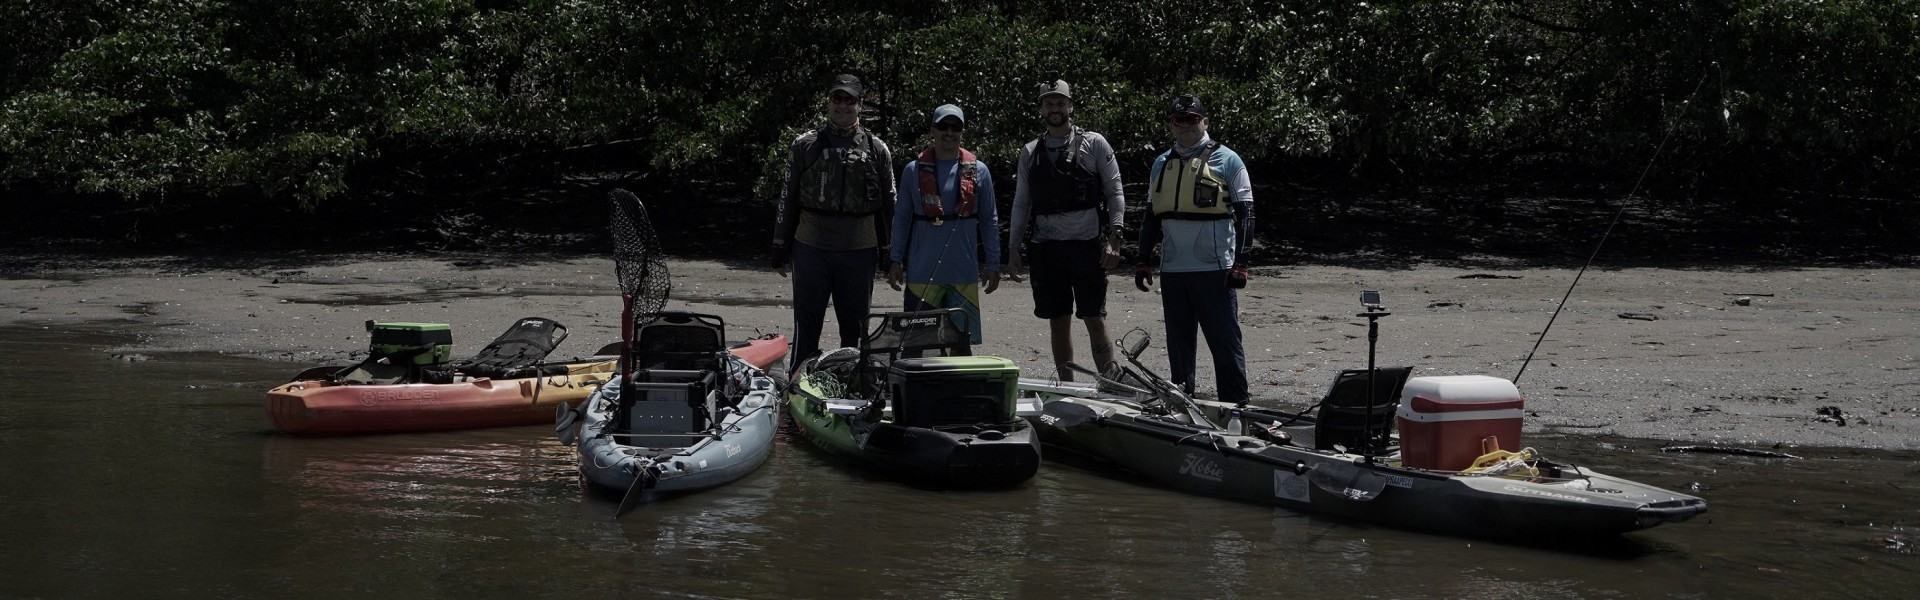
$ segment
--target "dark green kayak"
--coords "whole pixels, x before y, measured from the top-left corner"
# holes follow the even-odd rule
[[[960,355],[923,358],[900,358],[901,354],[955,348],[948,311],[874,314],[876,325],[861,348],[840,348],[806,361],[794,371],[785,397],[792,426],[809,440],[834,455],[871,469],[942,485],[977,487],[1003,487],[1025,482],[1038,471],[1041,446],[1032,426],[1016,413],[1018,367],[1001,357]],[[957,350],[966,349],[963,331]]]

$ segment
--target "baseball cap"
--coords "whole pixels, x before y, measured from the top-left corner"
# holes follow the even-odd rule
[[[835,77],[831,85],[828,90],[829,94],[836,92],[843,92],[848,94],[855,98],[861,98],[864,90],[863,84],[859,78],[850,74],[842,74]]]
[[[933,113],[933,117],[931,122],[936,124],[948,117],[955,117],[963,124],[967,121],[963,111],[958,106],[951,104],[943,104],[935,109]]]
[[[1176,97],[1173,101],[1171,107],[1170,112],[1174,114],[1183,113],[1191,113],[1204,116],[1205,112],[1204,106],[1200,99],[1196,96],[1188,94],[1183,94]]]
[[[1063,80],[1054,80],[1054,81],[1043,83],[1039,85],[1039,92],[1038,99],[1043,100],[1050,95],[1058,95],[1071,100],[1072,98],[1069,84]]]

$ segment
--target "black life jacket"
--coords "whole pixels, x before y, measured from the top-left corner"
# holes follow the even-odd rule
[[[1088,137],[1082,129],[1074,127],[1057,160],[1046,147],[1045,134],[1036,139],[1027,172],[1029,178],[1028,193],[1034,215],[1056,214],[1102,207],[1105,199],[1101,188],[1097,171],[1089,171],[1078,164]]]

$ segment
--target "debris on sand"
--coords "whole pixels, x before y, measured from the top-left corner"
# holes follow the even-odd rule
[[[1521,279],[1523,276],[1513,275],[1501,275],[1482,273],[1461,275],[1456,278],[1461,279]]]
[[[1618,314],[1618,317],[1624,319],[1651,321],[1660,320],[1657,315],[1646,313],[1623,312]]]
[[[1838,406],[1824,406],[1816,409],[1816,422],[1831,422],[1839,426],[1844,427],[1848,425],[1849,420],[1865,425],[1866,421],[1847,413]]]
[[[1727,454],[1767,458],[1800,459],[1801,457],[1784,453],[1743,448],[1720,446],[1705,446],[1692,445],[1688,446],[1664,446],[1659,449],[1663,452],[1699,453],[1710,453]]]
[[[1748,296],[1741,296],[1736,298],[1732,301],[1734,305],[1742,306],[1750,306],[1752,302],[1752,298]]]

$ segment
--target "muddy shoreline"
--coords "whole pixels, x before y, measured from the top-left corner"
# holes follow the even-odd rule
[[[1324,263],[1260,268],[1240,299],[1255,403],[1299,407],[1315,401],[1338,370],[1367,365],[1366,321],[1355,316],[1359,290],[1378,289],[1393,315],[1381,320],[1379,365],[1416,365],[1416,375],[1487,374],[1514,379],[1528,399],[1528,431],[1665,440],[1677,445],[1721,445],[1789,452],[1796,446],[1920,450],[1920,309],[1910,303],[1920,289],[1920,269],[1905,267],[1596,268],[1585,273],[1522,374],[1521,367],[1579,270],[1488,259],[1379,268]],[[602,256],[505,254],[334,254],[102,257],[13,251],[0,257],[0,328],[95,328],[137,336],[138,343],[102,352],[101,360],[127,360],[158,352],[212,351],[288,362],[289,373],[307,365],[345,362],[366,347],[365,320],[446,322],[455,330],[456,356],[467,356],[521,316],[546,316],[569,326],[571,335],[556,355],[585,354],[618,337],[620,305],[610,260]],[[724,316],[732,338],[790,329],[789,281],[750,261],[673,260],[674,288],[668,307]],[[1013,281],[985,298],[986,342],[976,352],[1009,357],[1030,374],[1052,373],[1045,325],[1033,316],[1029,286]],[[1110,281],[1109,321],[1115,335],[1136,326],[1162,336],[1157,295],[1140,293],[1117,271]],[[876,282],[876,308],[898,306],[898,294]],[[1088,360],[1084,332],[1076,327],[1078,358]],[[1149,364],[1164,370],[1160,350],[1148,351]],[[1212,372],[1203,349],[1200,372]]]

